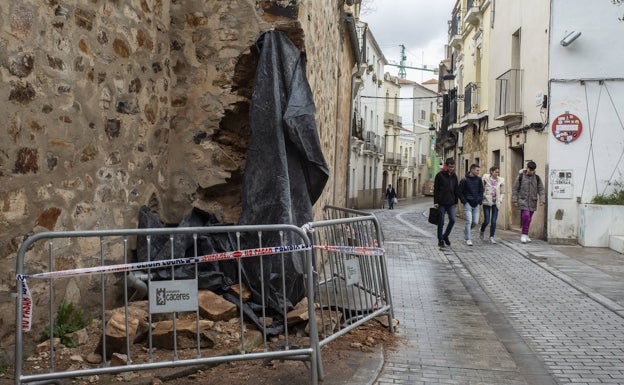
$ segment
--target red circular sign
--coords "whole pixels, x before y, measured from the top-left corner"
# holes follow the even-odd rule
[[[555,138],[560,141],[564,143],[569,143],[577,139],[581,135],[582,129],[582,124],[580,120],[576,115],[567,112],[560,115],[555,118],[552,124],[552,132]]]

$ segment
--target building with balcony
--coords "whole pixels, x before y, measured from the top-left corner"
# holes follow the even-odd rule
[[[547,134],[544,130],[547,110],[546,97],[548,89],[548,39],[550,6],[548,2],[537,0],[524,0],[520,2],[497,2],[493,18],[487,21],[487,25],[491,31],[489,35],[489,56],[487,62],[490,91],[487,97],[490,110],[486,144],[481,160],[482,174],[493,165],[499,166],[501,174],[506,180],[506,204],[499,212],[498,224],[503,228],[520,229],[520,212],[511,205],[511,188],[518,173],[530,159],[538,165],[537,172],[546,184],[547,178]],[[544,210],[537,210],[531,224],[530,235],[536,238],[544,238],[545,221]]]
[[[410,88],[412,97],[411,103],[412,121],[411,128],[414,138],[414,161],[413,180],[412,187],[414,195],[430,195],[435,174],[439,171],[439,159],[434,151],[435,137],[436,130],[439,125],[438,102],[440,98],[438,92],[433,90],[429,86],[417,83],[413,83]]]
[[[399,110],[400,100],[400,89],[399,78],[386,73],[384,76],[384,88],[385,96],[383,100],[384,116],[383,126],[385,147],[384,151],[383,174],[383,185],[387,187],[388,183],[393,185],[399,197],[405,197],[407,188],[406,185],[408,178],[403,169],[408,166],[408,161],[405,156],[406,144],[410,142],[411,138],[405,136],[403,125],[403,120]]]
[[[383,176],[384,171],[385,139],[385,124],[387,110],[384,101],[387,92],[383,82],[384,67],[387,62],[372,33],[367,24],[360,21],[357,25],[358,36],[361,45],[363,69],[360,76],[357,80],[358,86],[354,104],[350,145],[349,164],[349,170],[348,207],[360,209],[369,208],[380,208],[383,203],[382,197],[385,190]]]
[[[491,165],[498,165],[506,182],[504,207],[499,211],[498,225],[503,228],[520,230],[519,212],[511,206],[512,186],[520,171],[529,160],[537,162],[537,170],[547,190],[547,204],[545,209],[538,208],[531,225],[529,236],[546,239],[552,243],[610,247],[624,250],[623,242],[611,240],[622,236],[621,220],[610,213],[615,210],[604,210],[598,226],[589,224],[592,213],[591,201],[597,196],[617,193],[624,182],[623,129],[620,106],[624,105],[624,81],[620,64],[622,53],[613,49],[612,41],[622,31],[624,12],[617,9],[621,2],[588,3],[581,0],[527,0],[520,2],[496,2],[496,12],[491,1],[457,0],[449,24],[449,44],[446,57],[440,64],[439,88],[443,96],[440,106],[442,119],[437,134],[436,150],[443,157],[456,156],[464,172],[470,155],[485,173]],[[468,137],[470,124],[475,129],[477,120],[485,136],[479,136],[480,143]],[[478,55],[481,35],[484,49]],[[482,119],[487,119],[487,126],[483,125]],[[480,156],[476,156],[477,143]]]
[[[445,45],[445,57],[439,65],[438,93],[440,97],[437,104],[437,109],[440,120],[436,130],[436,134],[435,151],[442,160],[451,157],[455,158],[456,152],[457,135],[449,129],[457,120],[457,94],[455,86],[454,63],[454,55],[456,51],[451,45]],[[453,24],[451,20],[449,23],[449,37],[452,36]]]
[[[430,168],[439,162],[431,145],[435,140],[435,128],[438,124],[437,102],[438,96],[437,92],[416,82],[385,73],[384,78],[384,84],[386,88],[385,106],[386,110],[384,122],[386,149],[384,165],[384,185],[392,183],[395,187],[400,198],[406,198],[424,195],[426,182],[432,178]]]
[[[482,165],[483,158],[486,153],[489,109],[488,104],[489,83],[488,74],[488,63],[491,14],[490,9],[490,0],[457,0],[449,24],[449,58],[441,75],[446,84],[444,85],[442,133],[446,138],[440,138],[440,145],[444,145],[444,139],[453,138],[452,154],[445,154],[445,157],[454,157],[457,165],[457,172],[460,176],[467,172],[472,163]]]

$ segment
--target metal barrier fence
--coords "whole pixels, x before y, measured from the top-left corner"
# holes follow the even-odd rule
[[[27,239],[18,252],[17,264],[18,288],[17,317],[16,330],[15,365],[15,383],[49,383],[60,379],[166,368],[255,359],[267,360],[283,358],[306,360],[310,362],[310,376],[312,384],[318,384],[318,343],[316,323],[310,321],[310,333],[309,346],[301,348],[291,345],[288,339],[288,324],[285,310],[283,314],[286,338],[280,350],[269,350],[266,329],[262,332],[263,348],[253,349],[246,339],[249,332],[245,326],[242,306],[239,312],[238,332],[241,341],[235,347],[229,347],[229,353],[238,351],[239,353],[212,357],[209,349],[201,349],[200,315],[196,303],[194,312],[184,308],[170,313],[173,333],[173,344],[170,359],[155,362],[152,335],[153,324],[152,311],[149,311],[146,354],[135,354],[131,348],[134,339],[130,332],[127,280],[124,280],[125,353],[127,357],[126,365],[108,366],[107,362],[106,329],[106,304],[111,301],[107,298],[107,278],[112,274],[140,269],[149,271],[166,266],[178,266],[206,262],[237,260],[240,284],[241,258],[258,258],[260,263],[269,255],[279,254],[290,257],[297,253],[304,253],[307,298],[314,298],[310,240],[302,229],[287,225],[267,225],[263,226],[228,226],[91,231],[47,232],[34,235]],[[54,322],[55,286],[63,284],[70,277],[74,279],[88,279],[87,287],[99,288],[101,293],[102,361],[99,367],[77,369],[56,367],[54,333]],[[23,373],[23,332],[30,327],[34,302],[44,302],[47,294],[49,305],[49,365],[42,365],[33,373]],[[128,263],[130,258],[128,248],[129,237],[144,236],[150,244],[152,237],[163,236],[171,237],[170,260],[133,263]],[[99,238],[100,249],[97,255],[84,256],[83,260],[92,260],[96,264],[69,270],[54,270],[63,256],[64,245],[86,243],[88,238]],[[197,255],[197,241],[200,236],[220,233],[235,234],[239,250],[208,255]],[[176,325],[188,312],[195,323],[197,339],[194,348],[182,349],[177,346],[178,337]],[[174,237],[193,236],[195,254],[189,258],[180,258],[181,250],[174,250]],[[25,261],[26,251],[32,248],[36,251],[49,253],[47,271],[43,273],[31,270],[41,266],[41,261]],[[259,240],[259,248],[240,250],[241,234],[256,233]],[[282,243],[278,246],[262,247],[262,232],[279,232]],[[284,243],[284,238],[299,239],[301,244],[292,245]],[[314,311],[312,301],[308,301],[308,315],[313,317]],[[148,281],[148,286],[168,281]],[[113,255],[112,250],[124,250],[120,255]],[[287,303],[283,288],[282,303]],[[168,283],[180,283],[183,281],[174,279]],[[32,294],[28,287],[29,282],[33,286]],[[184,289],[174,287],[171,292]],[[239,290],[241,304],[243,293]],[[191,280],[197,289],[197,282]],[[99,286],[95,281],[99,278]]]
[[[324,217],[329,219],[311,223],[311,239],[314,246],[315,290],[315,303],[322,309],[330,309],[334,312],[321,312],[320,343],[321,347],[373,318],[383,315],[387,316],[389,330],[394,333],[392,301],[387,272],[387,267],[383,249],[383,237],[379,223],[375,216],[366,212],[332,206],[324,206]]]
[[[309,362],[311,384],[316,384],[323,376],[320,348],[373,318],[386,315],[390,331],[394,333],[392,303],[383,248],[383,239],[378,220],[370,213],[327,206],[325,212],[326,220],[306,224],[303,228],[287,225],[229,226],[88,231],[46,232],[30,236],[19,249],[17,260],[17,282],[18,294],[16,324],[16,337],[15,360],[15,384],[56,382],[60,379],[177,367],[203,365],[244,360],[296,359]],[[308,319],[318,321],[309,323],[309,338],[305,343],[289,341],[286,294],[289,289],[282,278],[278,301],[284,306],[279,322],[284,325],[284,342],[278,347],[268,343],[267,325],[259,328],[262,341],[257,345],[251,344],[242,305],[238,310],[238,330],[239,340],[235,346],[230,346],[227,355],[217,355],[209,349],[203,349],[199,324],[203,322],[196,305],[155,316],[171,321],[173,334],[170,359],[155,358],[152,335],[155,292],[150,289],[148,304],[147,335],[142,350],[135,354],[132,345],[134,336],[129,333],[129,305],[131,301],[128,284],[135,271],[146,271],[146,287],[173,284],[175,290],[187,290],[197,284],[198,264],[219,261],[233,262],[238,270],[238,284],[242,288],[241,259],[250,258],[257,260],[259,271],[264,271],[263,259],[281,256],[281,276],[286,276],[283,260],[299,255],[304,261],[304,280]],[[68,279],[86,279],[90,289],[100,291],[101,352],[102,360],[98,367],[56,367],[54,329],[55,323],[54,312],[61,299],[55,292],[55,286],[66,285]],[[126,363],[120,366],[110,366],[107,362],[106,322],[110,317],[109,305],[113,302],[106,291],[111,285],[109,277],[123,275],[123,311]],[[50,334],[47,364],[32,372],[24,373],[24,333],[31,325],[33,304],[48,302],[48,328]],[[169,260],[154,261],[148,256],[147,262],[128,263],[131,258],[128,245],[135,237],[145,237],[149,246],[151,238],[166,236],[170,239]],[[66,257],[64,253],[89,239],[99,240],[99,252],[84,258],[85,264],[68,270],[54,269]],[[236,250],[216,252],[208,255],[198,255],[198,238],[226,233],[236,238]],[[176,323],[191,319],[197,339],[191,348],[177,346]],[[184,264],[195,267],[195,276],[190,285],[174,277],[173,268]],[[181,252],[174,247],[174,238],[184,236],[193,238],[192,256],[180,258]],[[261,321],[267,320],[268,283],[261,279]],[[241,249],[241,234],[257,238],[257,248]],[[268,238],[267,233],[279,234],[279,246],[263,246],[263,235]],[[151,281],[154,271],[162,270],[171,269],[171,279]],[[42,259],[30,257],[47,252],[47,267]],[[243,292],[239,289],[238,302],[243,303]],[[36,284],[30,292],[27,282]]]

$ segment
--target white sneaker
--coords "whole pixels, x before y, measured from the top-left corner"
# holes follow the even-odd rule
[[[493,238],[495,237],[491,237],[489,238],[490,242],[490,243],[495,244],[497,243],[495,239]]]
[[[466,243],[468,246],[472,246],[473,244],[472,240],[468,239],[467,241],[466,239]]]
[[[532,241],[527,234],[526,238],[526,242],[531,242]]]
[[[522,234],[520,238],[521,243],[527,243],[528,236],[524,234]]]

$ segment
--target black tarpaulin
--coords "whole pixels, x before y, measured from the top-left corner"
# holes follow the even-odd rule
[[[305,72],[305,58],[283,32],[271,31],[261,36],[258,42],[260,57],[253,89],[250,113],[250,123],[252,135],[247,154],[243,187],[241,224],[277,223],[301,225],[312,220],[312,206],[318,200],[328,178],[329,171],[322,152],[315,121],[315,105]]]
[[[238,224],[289,224],[301,226],[313,219],[312,207],[319,198],[328,178],[329,171],[323,155],[316,127],[314,99],[307,80],[305,58],[284,33],[279,31],[271,31],[262,35],[258,41],[260,56],[253,88],[250,110],[250,125],[252,133],[246,160],[242,196],[242,213]],[[285,261],[286,297],[290,303],[286,304],[289,309],[305,296],[303,276],[304,270],[303,254],[289,254]],[[278,311],[283,309],[278,293],[282,292],[281,256],[264,257],[262,269],[266,282],[270,282],[270,307]],[[250,258],[243,261],[248,283],[253,293],[259,296],[260,282],[260,259]],[[277,245],[280,241],[273,233],[272,238],[264,240],[266,245]],[[299,239],[288,237],[286,243],[300,243]]]
[[[192,235],[177,234],[172,238],[168,235],[151,235],[149,244],[146,237],[142,236],[137,238],[137,261],[142,262],[168,260],[172,258],[172,245],[175,258],[190,258],[195,256],[195,242]],[[197,266],[198,288],[219,292],[229,289],[230,285],[237,281],[237,266],[235,261],[225,261],[202,263]],[[219,233],[221,234],[205,234],[197,236],[197,255],[206,255],[235,250],[236,243],[233,234]],[[219,222],[215,216],[197,208],[193,208],[176,227],[203,227],[221,225],[226,225]],[[147,206],[142,206],[139,215],[139,228],[162,228],[168,226],[159,220],[157,216],[151,212]],[[175,279],[195,279],[195,265],[183,265],[173,268]],[[155,280],[171,278],[171,267],[162,269],[153,269]]]
[[[262,35],[257,42],[260,54],[250,107],[251,138],[247,153],[241,198],[242,212],[238,224],[245,225],[268,224],[289,224],[301,226],[313,219],[312,207],[319,198],[328,178],[329,171],[322,152],[315,121],[315,105],[307,79],[305,58],[283,32],[271,31]],[[285,306],[288,311],[305,296],[304,271],[304,254],[300,252],[254,258],[242,258],[242,278],[252,292],[252,302],[242,306],[249,317],[261,310],[261,277],[264,277],[264,291],[267,298],[265,311],[282,314]],[[202,264],[199,273],[199,287],[219,291],[226,291],[232,283],[238,281],[238,271],[234,260]],[[301,243],[301,239],[287,233],[282,240],[275,232],[265,232],[260,240],[256,234],[243,234],[241,249]],[[236,250],[236,241],[230,236],[205,235],[198,238],[199,255]],[[166,237],[155,237],[149,246],[150,260],[171,259],[171,240]],[[194,208],[178,226],[207,226],[220,224],[213,215]],[[184,256],[192,256],[194,244],[190,236],[176,236],[173,241],[175,250],[184,250]],[[140,214],[139,227],[160,227],[165,226],[144,206]],[[194,268],[181,266],[175,269],[174,276],[178,279],[194,277]],[[147,260],[148,247],[144,237],[139,237],[137,255],[140,261]],[[171,269],[158,269],[158,278],[167,279],[171,277]],[[286,303],[282,303],[283,284],[286,289]],[[282,275],[282,258],[286,272]],[[237,302],[236,298],[228,296],[231,301]],[[271,332],[279,332],[278,326]]]

